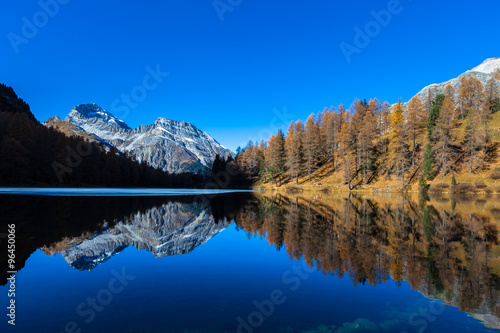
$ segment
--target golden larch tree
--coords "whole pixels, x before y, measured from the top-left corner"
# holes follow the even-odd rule
[[[314,172],[318,164],[319,159],[320,143],[320,135],[318,123],[314,120],[315,116],[312,113],[308,118],[305,125],[304,130],[303,140],[304,162],[308,176],[310,182],[312,173]]]
[[[396,170],[396,174],[400,177],[403,190],[405,187],[405,174],[408,162],[408,146],[406,142],[407,137],[406,126],[404,116],[404,111],[402,103],[398,102],[393,108],[392,112],[389,117],[391,125],[391,128],[389,134],[389,149],[391,161],[393,166]]]
[[[443,94],[446,95],[444,96],[449,98],[453,101],[455,101],[455,89],[451,84],[447,84],[445,88]]]
[[[289,127],[287,135],[285,141],[286,165],[291,180],[295,179],[296,184],[298,184],[298,178],[300,173],[300,169],[302,152],[302,144],[303,126],[300,120],[295,123],[292,121]]]
[[[466,115],[474,109],[475,112],[479,112],[479,109],[483,103],[484,97],[484,88],[481,82],[477,78],[470,76],[462,76],[460,79],[460,92],[459,94],[460,110],[462,121],[464,120]]]
[[[434,148],[434,154],[437,162],[440,164],[442,172],[442,176],[445,177],[448,171],[448,167],[454,156],[453,151],[453,143],[455,139],[454,130],[457,124],[457,117],[455,104],[452,99],[445,97],[444,101],[440,110],[439,115],[436,121],[436,127],[434,133],[434,137],[436,141]]]
[[[367,110],[363,119],[362,125],[359,131],[358,136],[359,153],[360,157],[360,163],[363,173],[363,179],[366,185],[368,180],[367,175],[373,168],[374,159],[373,155],[374,151],[374,141],[377,134],[376,118],[375,117],[371,110]]]
[[[408,102],[407,107],[407,120],[408,130],[412,137],[412,165],[415,166],[415,154],[417,142],[417,137],[422,137],[423,142],[427,121],[427,114],[424,106],[419,97],[415,96]],[[419,144],[423,144],[420,141]]]
[[[325,114],[324,121],[324,127],[326,146],[326,150],[328,158],[332,161],[333,167],[333,171],[335,171],[337,163],[336,156],[336,152],[338,144],[338,138],[342,121],[342,117],[340,113],[337,113],[334,107],[331,107],[329,111]]]
[[[351,145],[352,147],[351,136],[350,123],[342,123],[341,129],[339,135],[339,148],[338,150],[339,158],[342,162],[342,167],[344,175],[344,179],[347,184],[349,189],[352,189],[351,183],[352,179],[351,178],[352,159]]]

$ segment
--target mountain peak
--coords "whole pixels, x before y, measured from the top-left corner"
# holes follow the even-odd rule
[[[113,146],[123,153],[128,153],[136,160],[172,173],[208,171],[217,154],[225,157],[234,155],[206,133],[200,130],[190,123],[159,117],[153,125],[142,125],[135,129],[131,129],[123,122],[96,104],[81,104],[74,107],[64,120],[77,126],[87,133],[92,134]]]
[[[489,58],[484,61],[480,65],[475,67],[471,70],[467,71],[463,73],[457,77],[441,83],[435,83],[423,88],[417,95],[421,100],[425,100],[429,96],[429,92],[431,92],[433,96],[443,93],[447,85],[451,85],[455,90],[455,96],[456,100],[458,97],[461,77],[466,76],[471,76],[478,79],[484,86],[490,78],[495,76],[492,74],[498,69],[500,69],[500,58]]]
[[[51,117],[44,122],[44,124],[47,123],[53,123],[60,122],[63,120],[60,117],[56,116],[52,117]]]
[[[70,112],[66,118],[65,121],[71,122],[77,124],[83,120],[92,119],[93,117],[96,122],[100,119],[106,123],[111,127],[117,129],[130,129],[130,127],[121,120],[117,118],[109,112],[104,110],[96,104],[92,103],[93,104],[80,104],[74,107]]]
[[[177,126],[184,127],[195,128],[195,126],[188,122],[182,121],[178,121],[169,119],[162,117],[160,117],[156,119],[155,124],[156,126],[160,125]]]
[[[496,69],[500,69],[500,58],[488,58],[490,59],[486,59],[483,63],[476,67],[471,70],[471,72],[480,72],[489,74],[494,72]]]

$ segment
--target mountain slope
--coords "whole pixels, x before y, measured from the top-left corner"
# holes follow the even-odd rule
[[[58,117],[51,117],[42,124],[48,128],[52,128],[56,130],[69,136],[81,137],[87,141],[95,143],[100,146],[104,146],[108,151],[111,147],[111,145],[96,135],[91,133],[89,133],[82,129],[82,128],[63,120]]]
[[[22,99],[17,96],[12,87],[0,83],[0,111],[3,112],[17,113],[26,114],[31,121],[37,122],[37,121],[30,109],[29,105]]]
[[[139,212],[124,220],[119,222],[113,227],[97,233],[84,240],[72,241],[66,244],[58,244],[59,248],[66,248],[60,252],[70,266],[80,270],[91,270],[100,264],[108,260],[129,246],[133,246],[140,250],[151,252],[154,257],[161,257],[186,254],[208,241],[220,232],[226,229],[231,222],[225,220],[216,222],[208,207],[204,207],[197,204],[189,204],[177,202],[170,202],[159,207],[153,208],[143,213]],[[46,254],[53,255],[58,252],[47,248],[42,249]]]
[[[60,119],[52,118],[45,126],[38,122],[31,112],[28,104],[18,97],[11,87],[0,84],[0,185],[5,186],[103,186],[126,187],[138,186],[145,187],[191,187],[198,186],[205,181],[202,175],[192,175],[180,177],[162,171],[112,152],[103,151],[102,146],[105,142],[71,123],[63,123]],[[51,127],[55,125],[64,128],[68,131],[67,135]],[[127,126],[117,122],[117,127],[123,127]]]
[[[460,79],[464,76],[471,76],[476,78],[480,80],[483,85],[485,85],[489,78],[493,75],[495,75],[495,71],[500,68],[500,58],[491,58],[486,60],[481,64],[457,77],[442,83],[432,84],[423,88],[417,95],[422,101],[426,100],[430,91],[432,91],[433,97],[444,92],[445,87],[449,84],[455,88],[455,96],[458,100]],[[497,80],[499,79],[497,76]]]
[[[158,118],[152,125],[142,125],[137,128],[132,129],[122,121],[95,104],[82,104],[73,108],[65,120],[104,140],[122,152],[130,155],[140,162],[144,162],[150,165],[172,173],[204,171],[211,166],[217,154],[226,157],[233,155],[229,150],[222,146],[207,134],[189,123],[176,121],[163,118]]]
[[[425,105],[430,92],[434,100],[436,95],[444,92],[445,87],[449,84],[455,87],[455,107],[462,107],[458,98],[461,89],[460,79],[468,76],[476,78],[486,87],[489,82],[491,91],[491,104],[484,103],[489,96],[479,94],[479,87],[474,93],[481,107],[473,117],[460,117],[446,130],[443,118],[451,119],[450,116],[442,117],[440,122],[436,120],[436,129],[446,134],[441,134],[439,145],[433,141],[428,145],[427,118],[423,122],[423,128],[412,133],[408,120],[408,114],[403,113],[399,121],[390,108],[386,115],[378,110],[378,129],[367,127],[355,117],[364,117],[363,108],[353,110],[350,116],[336,122],[342,124],[346,122],[352,126],[345,133],[349,139],[342,150],[337,147],[341,146],[342,129],[339,125],[336,141],[335,159],[331,158],[332,148],[322,147],[317,150],[317,154],[327,156],[320,160],[313,160],[316,168],[310,175],[305,172],[300,173],[296,184],[285,174],[284,190],[348,190],[401,191],[403,185],[405,189],[418,191],[421,186],[419,182],[424,163],[425,150],[427,146],[431,148],[432,156],[426,160],[430,163],[431,174],[425,181],[432,191],[450,192],[452,187],[456,192],[487,193],[500,193],[498,182],[500,175],[500,115],[498,97],[500,93],[500,58],[489,58],[479,65],[455,78],[443,83],[428,85],[417,94]],[[255,180],[254,189],[274,189],[280,187],[273,181],[278,178],[271,169]],[[401,139],[399,148],[394,142],[396,126],[400,126],[399,135]],[[245,161],[245,155],[237,156],[237,161]],[[370,140],[359,139],[367,134],[371,134]],[[448,106],[448,112],[453,112],[453,106]],[[354,145],[352,137],[358,138]],[[397,119],[399,124],[392,124]],[[366,156],[363,149],[369,152]],[[363,158],[366,162],[363,166]]]

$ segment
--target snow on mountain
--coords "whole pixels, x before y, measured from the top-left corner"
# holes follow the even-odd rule
[[[500,68],[500,58],[490,58],[486,60],[482,63],[482,64],[472,69],[470,72],[480,72],[490,74],[494,72],[495,70]]]
[[[105,147],[106,150],[110,150],[111,145],[96,135],[95,134],[86,132],[84,129],[76,125],[63,120],[58,117],[51,117],[42,124],[48,128],[52,128],[69,136],[76,136],[81,137],[90,142],[94,142],[99,145]]]
[[[126,138],[128,132],[132,129],[122,121],[114,116],[110,113],[104,110],[94,103],[95,104],[81,104],[73,108],[64,120],[82,128],[87,132],[94,134],[113,144],[112,141],[118,140],[121,138]]]
[[[233,153],[221,145],[206,133],[200,130],[191,124],[183,121],[176,121],[163,118],[158,118],[152,125],[142,125],[137,128],[132,129],[122,121],[95,104],[82,104],[73,108],[65,120],[81,128],[87,132],[94,134],[112,145],[123,153],[127,153],[140,162],[144,161],[148,164],[171,173],[196,172],[210,167],[217,154],[224,157],[233,156]]]
[[[74,108],[65,119],[67,121],[73,123],[77,125],[78,122],[98,124],[106,124],[110,127],[117,130],[123,129],[124,130],[128,130],[131,128],[119,119],[115,117],[110,113],[100,108],[97,104],[93,103],[94,104],[82,104],[74,107]]]
[[[491,58],[486,60],[481,64],[471,70],[465,72],[458,77],[445,82],[436,84],[432,84],[422,89],[417,95],[422,101],[426,100],[430,91],[432,91],[432,95],[435,96],[444,92],[445,87],[449,84],[455,88],[455,96],[457,100],[458,98],[460,82],[460,78],[464,76],[472,76],[478,79],[485,85],[488,80],[494,73],[498,69],[500,69],[500,58]]]
[[[189,204],[177,202],[170,202],[159,207],[155,207],[145,212],[139,212],[116,223],[113,227],[97,233],[85,239],[75,242],[67,240],[67,245],[59,244],[57,248],[66,248],[60,252],[70,266],[80,270],[91,270],[100,264],[108,260],[128,247],[133,246],[140,250],[151,252],[154,257],[161,257],[186,254],[192,251],[197,247],[205,243],[227,227],[231,223],[227,221],[215,221],[209,207],[195,203]],[[57,254],[45,247],[44,252],[50,255]]]

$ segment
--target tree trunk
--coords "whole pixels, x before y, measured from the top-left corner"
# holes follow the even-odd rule
[[[416,165],[415,164],[415,144],[416,140],[415,135],[416,137],[415,133],[415,129],[413,129],[413,141],[412,158],[412,166]]]
[[[472,173],[473,159],[473,151],[471,148],[470,162],[470,166],[469,173]]]

